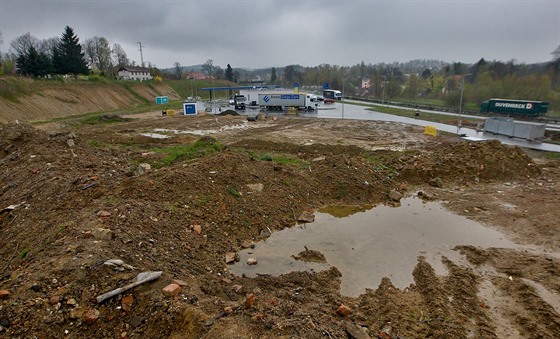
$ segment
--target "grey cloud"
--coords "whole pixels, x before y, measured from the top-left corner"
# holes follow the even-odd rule
[[[559,16],[560,4],[556,1],[452,1],[412,1],[351,1],[256,1],[251,0],[191,1],[6,1],[0,2],[0,28],[5,40],[0,50],[6,51],[10,41],[27,32],[40,39],[61,35],[65,25],[73,26],[81,41],[94,36],[106,36],[112,45],[115,41],[123,46],[130,58],[139,62],[138,40],[146,46],[144,59],[162,67],[171,67],[175,61],[185,65],[201,63],[210,58],[223,68],[229,62],[235,67],[254,67],[281,66],[296,63],[311,67],[322,63],[350,65],[363,61],[367,63],[402,61],[421,58],[450,61],[475,62],[482,57],[491,60],[517,60],[525,63],[550,61],[550,52],[560,45]]]

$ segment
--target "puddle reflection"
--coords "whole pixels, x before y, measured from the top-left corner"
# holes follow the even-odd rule
[[[241,261],[229,267],[233,274],[254,277],[261,274],[269,274],[275,276],[295,271],[316,271],[328,269],[330,265],[337,267],[342,274],[341,294],[356,297],[368,288],[376,289],[383,277],[389,277],[394,285],[399,288],[404,288],[413,282],[412,272],[417,262],[417,256],[424,256],[439,274],[446,273],[440,257],[444,255],[453,260],[459,257],[458,253],[452,250],[456,245],[470,245],[484,247],[518,248],[520,246],[506,239],[503,234],[448,211],[436,202],[422,202],[417,196],[401,200],[401,207],[378,206],[372,209],[364,208],[352,208],[344,209],[329,207],[315,213],[315,222],[275,232],[267,240],[257,243],[254,249],[245,250],[240,252]],[[327,260],[327,264],[298,261],[292,258],[306,248],[321,252]],[[253,258],[258,261],[258,265],[247,265],[247,258]]]

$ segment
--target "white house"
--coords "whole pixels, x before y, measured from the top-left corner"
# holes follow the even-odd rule
[[[150,80],[153,78],[150,74],[149,68],[142,67],[126,66],[121,66],[118,72],[119,79],[124,80],[139,80],[141,81],[146,80]]]
[[[370,83],[370,79],[368,78],[362,78],[362,83],[361,88],[363,89],[367,89],[369,88],[371,84]]]

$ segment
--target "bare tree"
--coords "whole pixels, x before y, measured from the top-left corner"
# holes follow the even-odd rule
[[[214,66],[214,70],[213,73],[215,78],[218,79],[222,80],[226,78],[225,75],[225,71],[219,66]]]
[[[214,69],[213,59],[209,59],[202,65],[202,69],[207,73],[208,77],[211,77],[213,73]]]
[[[94,38],[90,38],[85,40],[82,45],[83,46],[83,50],[86,58],[91,67],[92,67],[97,64],[97,59],[95,43],[95,36]]]
[[[52,58],[53,52],[55,48],[59,45],[60,41],[61,40],[57,37],[54,37],[50,38],[39,41],[37,49],[39,53],[42,53],[47,56],[51,58]]]
[[[560,46],[559,46],[552,52],[551,53],[553,56],[553,60],[557,60],[560,59]]]
[[[176,79],[181,79],[182,70],[181,66],[179,62],[175,62],[174,64],[175,74]]]
[[[104,37],[93,36],[95,37],[88,39],[84,41],[82,48],[90,66],[94,66],[103,73],[106,74],[108,71],[111,64],[111,49],[109,45],[108,40]]]
[[[28,51],[31,46],[37,49],[39,44],[39,40],[33,36],[28,32],[14,39],[10,44],[11,48],[15,51],[16,57],[23,55]]]
[[[96,50],[98,61],[98,67],[105,75],[108,71],[110,66],[111,60],[111,49],[108,40],[104,37],[98,37],[96,46],[97,50]]]
[[[116,42],[113,46],[112,52],[115,63],[119,66],[125,66],[129,65],[130,62],[124,49],[117,43]]]

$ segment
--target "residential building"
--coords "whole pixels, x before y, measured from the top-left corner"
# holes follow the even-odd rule
[[[371,84],[370,83],[370,79],[368,78],[364,78],[363,77],[362,82],[361,88],[363,89],[367,89],[369,88]]]
[[[202,80],[211,79],[211,77],[210,77],[204,73],[200,72],[191,72],[186,75],[187,79],[194,80]]]
[[[120,66],[118,73],[118,78],[121,80],[140,80],[138,81],[150,80],[153,78],[150,73],[149,69],[144,67],[124,66]]]

